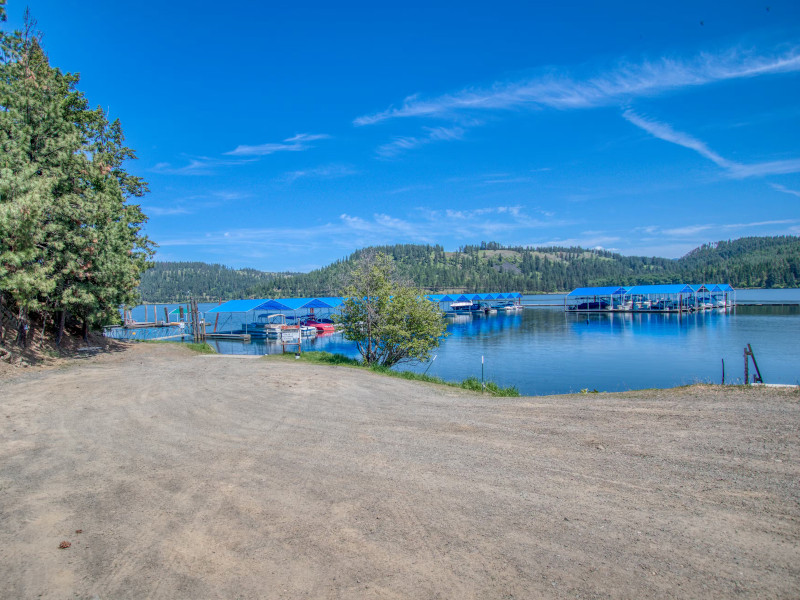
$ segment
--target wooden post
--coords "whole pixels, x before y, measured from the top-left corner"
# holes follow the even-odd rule
[[[167,306],[164,306],[165,324],[168,325],[169,325],[170,321],[169,318],[169,314]]]
[[[177,308],[179,308],[179,319],[180,321],[184,321],[184,309],[182,305],[181,305]]]
[[[749,359],[746,346],[744,349],[744,371],[745,385],[749,385]]]
[[[722,383],[720,384],[725,385],[725,367],[724,358],[722,358]]]
[[[194,333],[194,341],[199,343],[200,339],[199,322],[199,318],[196,301],[193,298],[192,303],[192,310],[193,320],[195,325],[193,329]]]
[[[749,356],[752,358],[754,366],[756,370],[756,375],[754,375],[753,380],[754,382],[763,383],[763,380],[761,376],[759,367],[758,366],[753,352],[750,344],[748,342],[747,348]]]
[[[192,330],[193,340],[194,341],[195,332],[195,328],[193,322],[194,315],[191,309],[191,303],[187,303],[187,319],[188,323]]]

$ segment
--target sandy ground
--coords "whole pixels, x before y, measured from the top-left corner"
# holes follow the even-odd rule
[[[630,598],[798,598],[800,590],[800,393],[788,390],[699,387],[626,393],[498,399],[346,369],[271,360],[206,357],[172,345],[142,345],[49,369],[4,371],[0,388],[0,598]]]

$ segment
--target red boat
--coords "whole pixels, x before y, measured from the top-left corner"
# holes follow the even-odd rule
[[[333,333],[335,330],[335,326],[333,322],[329,319],[315,319],[314,317],[310,317],[302,321],[304,325],[312,326],[316,328],[318,333]]]

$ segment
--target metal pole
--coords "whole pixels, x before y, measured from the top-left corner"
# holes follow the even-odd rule
[[[437,356],[435,354],[433,358],[424,372],[423,375],[427,374],[427,373],[429,369],[432,365],[435,360],[436,360]]]
[[[725,367],[724,358],[722,358],[722,383],[720,384],[725,385]]]
[[[486,392],[485,391],[484,376],[484,357],[482,354],[481,361],[481,375],[482,393]]]

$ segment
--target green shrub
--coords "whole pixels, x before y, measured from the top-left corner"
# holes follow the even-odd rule
[[[202,342],[200,343],[189,343],[183,344],[187,347],[193,351],[202,354],[216,354],[216,351],[206,342]]]

